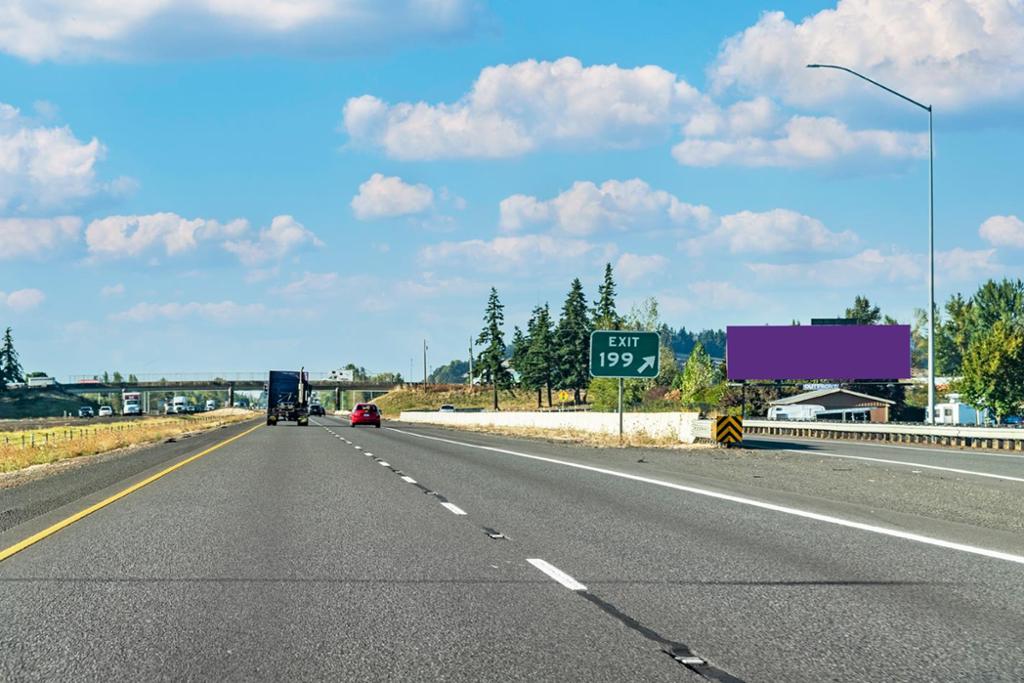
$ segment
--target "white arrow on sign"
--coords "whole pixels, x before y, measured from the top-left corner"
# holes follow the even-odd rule
[[[653,367],[656,360],[656,356],[648,356],[643,358],[643,362],[637,370],[637,374],[641,374],[648,368]]]

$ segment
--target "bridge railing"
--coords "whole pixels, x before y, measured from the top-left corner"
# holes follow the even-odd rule
[[[139,383],[180,382],[209,382],[221,380],[231,382],[248,382],[267,381],[268,371],[248,372],[238,372],[228,373],[207,371],[208,372],[150,373],[132,373]],[[98,375],[69,375],[65,384],[73,384],[92,383],[96,381],[98,376],[102,382],[102,372]],[[310,381],[330,381],[332,371],[310,371],[308,373]],[[368,372],[371,377],[384,373],[376,373]],[[127,379],[128,375],[123,375],[123,382]]]

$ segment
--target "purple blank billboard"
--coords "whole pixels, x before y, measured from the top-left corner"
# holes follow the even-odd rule
[[[835,379],[905,379],[910,377],[910,327],[906,325],[838,325],[788,326],[731,326],[727,328],[727,360],[728,380]]]

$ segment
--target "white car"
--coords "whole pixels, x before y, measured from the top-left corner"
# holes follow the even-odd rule
[[[113,410],[111,406],[107,405],[99,406],[98,417],[109,417],[113,415]]]

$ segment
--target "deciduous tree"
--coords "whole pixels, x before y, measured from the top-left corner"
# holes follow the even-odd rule
[[[990,408],[998,420],[1008,415],[1018,414],[1024,406],[1024,330],[1003,319],[995,321],[990,329],[975,335],[968,348],[963,360],[963,376],[958,387],[967,402],[974,406]]]

